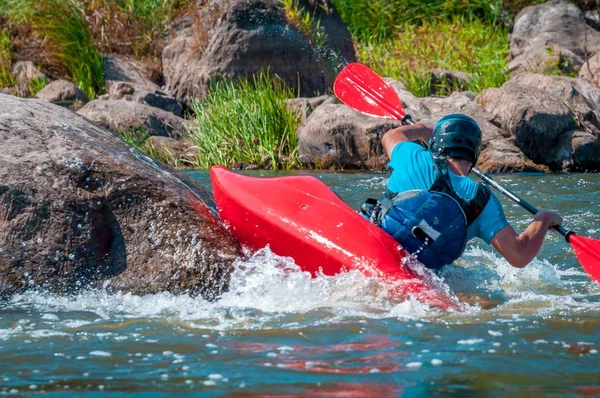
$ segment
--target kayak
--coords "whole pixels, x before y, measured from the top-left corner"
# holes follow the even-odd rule
[[[242,245],[253,251],[269,246],[272,252],[280,256],[292,257],[299,268],[315,277],[322,275],[335,275],[357,269],[368,276],[381,278],[394,283],[394,295],[411,296],[437,307],[450,308],[455,306],[455,302],[446,293],[436,289],[406,265],[404,260],[410,255],[387,233],[361,216],[320,180],[311,176],[292,176],[263,178],[247,176],[235,173],[222,166],[213,166],[210,170],[213,193],[218,213],[225,226]]]

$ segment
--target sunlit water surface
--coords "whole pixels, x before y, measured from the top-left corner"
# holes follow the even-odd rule
[[[470,244],[464,257],[439,275],[440,284],[470,301],[463,312],[444,312],[414,301],[390,302],[381,282],[354,273],[314,279],[300,271],[291,259],[278,257],[266,249],[254,254],[249,260],[237,263],[230,290],[217,302],[163,293],[146,296],[89,291],[73,298],[34,293],[17,296],[0,309],[0,395],[40,394],[62,396],[107,394],[141,396],[333,396],[337,397],[434,396],[575,396],[600,394],[600,288],[587,277],[561,236],[551,233],[536,260],[522,271],[512,268],[491,249],[478,241]],[[498,176],[499,181],[538,207],[555,209],[565,217],[565,225],[587,236],[600,238],[600,175],[520,175]],[[355,208],[366,196],[378,196],[385,186],[386,174],[315,174]],[[508,219],[520,231],[531,218],[522,209],[502,198]],[[192,173],[205,186],[211,186],[206,172]]]

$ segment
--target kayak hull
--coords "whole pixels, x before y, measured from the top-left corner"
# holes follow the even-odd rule
[[[292,257],[297,265],[304,271],[309,272],[314,276],[321,274],[332,275],[352,270],[359,270],[369,276],[375,276],[389,280],[402,282],[401,295],[412,294],[425,301],[436,301],[436,306],[449,307],[448,300],[443,297],[441,305],[439,294],[431,294],[431,288],[402,263],[408,254],[390,235],[364,218],[344,202],[320,180],[311,176],[292,176],[263,178],[240,175],[220,166],[213,166],[210,170],[213,193],[219,215],[230,232],[242,245],[254,251],[268,246],[276,255]]]

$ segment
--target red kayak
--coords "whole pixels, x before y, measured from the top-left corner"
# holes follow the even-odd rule
[[[234,173],[221,166],[215,166],[210,169],[213,192],[218,212],[225,225],[240,243],[254,251],[269,245],[274,254],[292,257],[299,267],[315,276],[319,274],[332,275],[351,270],[359,270],[368,276],[376,276],[395,283],[395,294],[412,295],[421,301],[441,308],[454,308],[457,303],[445,293],[433,288],[402,263],[408,254],[391,236],[367,220],[346,204],[319,179],[309,176],[294,176],[263,178],[246,176]]]

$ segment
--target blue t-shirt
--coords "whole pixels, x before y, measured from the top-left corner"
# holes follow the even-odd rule
[[[387,165],[393,169],[388,182],[388,189],[393,192],[403,192],[411,190],[428,190],[435,180],[436,172],[431,153],[418,144],[410,142],[400,142],[393,149],[390,161]],[[495,235],[509,224],[505,217],[502,206],[497,197],[492,193],[489,201],[480,214],[467,230],[467,240],[477,237],[489,244]],[[464,200],[470,200],[476,195],[478,184],[468,177],[456,175],[449,169],[450,180],[457,195]]]

